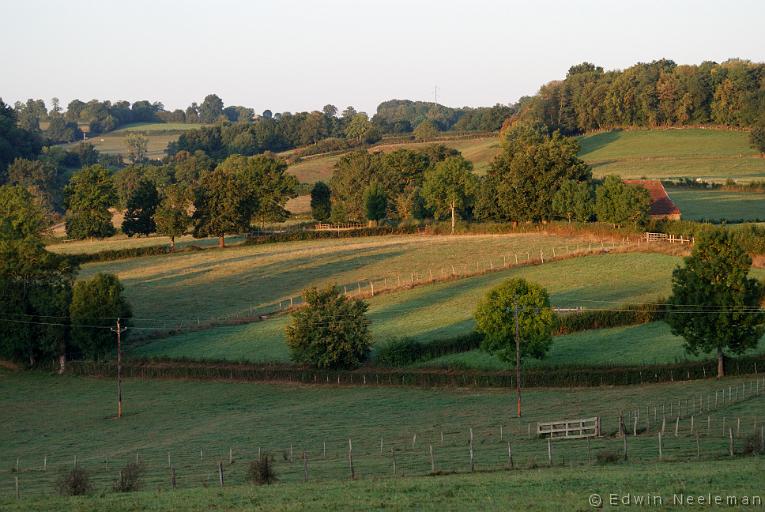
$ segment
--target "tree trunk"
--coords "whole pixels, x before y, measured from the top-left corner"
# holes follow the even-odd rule
[[[175,252],[175,237],[173,236],[171,236],[170,252],[172,253]]]
[[[724,377],[724,356],[722,348],[718,347],[717,352],[717,379]]]
[[[455,230],[455,207],[454,203],[452,203],[451,208],[451,234],[454,234]]]
[[[218,240],[218,247],[221,248],[225,248],[225,235],[219,235]]]

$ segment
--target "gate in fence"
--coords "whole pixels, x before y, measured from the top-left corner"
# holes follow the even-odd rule
[[[600,436],[600,417],[593,417],[584,419],[564,420],[540,423],[537,424],[537,433],[538,437],[556,439],[560,438],[565,439],[575,439]]]

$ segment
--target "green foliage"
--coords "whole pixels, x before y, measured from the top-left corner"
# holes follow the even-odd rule
[[[553,212],[558,216],[567,219],[569,223],[573,218],[579,222],[588,222],[592,217],[594,213],[594,192],[591,184],[585,181],[566,180],[562,183],[560,188],[553,196],[552,204]]]
[[[454,229],[456,216],[458,211],[463,215],[468,208],[473,206],[478,185],[478,180],[472,172],[472,164],[460,156],[453,156],[438,163],[430,170],[426,172],[422,190],[422,195],[428,207],[433,209],[437,218],[442,218],[450,213],[452,224],[452,232]]]
[[[346,138],[356,141],[358,143],[373,143],[380,139],[380,135],[377,129],[369,120],[367,115],[363,113],[357,113],[352,117],[345,130]]]
[[[216,236],[222,239],[225,234],[240,233],[249,230],[250,220],[258,207],[257,198],[252,196],[240,175],[228,172],[223,168],[218,168],[212,172],[204,174],[194,192],[194,211],[193,216],[195,237]]]
[[[115,230],[112,224],[109,207],[116,203],[117,198],[113,182],[108,170],[99,165],[92,165],[85,168],[73,175],[69,183],[64,189],[67,212],[66,219],[66,229],[68,238],[81,239],[93,237],[101,238],[113,235]]]
[[[41,234],[48,224],[45,214],[29,193],[20,187],[1,186],[0,191],[0,318],[5,320],[0,322],[0,358],[16,361],[33,366],[65,353],[67,338],[66,322],[50,322],[51,318],[67,318],[72,285],[77,268],[65,257],[44,250]]]
[[[387,205],[387,198],[385,192],[377,182],[372,182],[364,193],[364,197],[366,218],[376,224],[381,220],[385,218]]]
[[[725,351],[739,355],[750,348],[755,347],[765,331],[765,314],[760,307],[763,296],[763,284],[747,275],[751,267],[751,258],[736,242],[734,237],[725,230],[716,230],[697,240],[691,255],[685,259],[685,266],[673,271],[673,294],[670,299],[671,307],[667,319],[673,334],[681,336],[685,339],[687,351],[693,354],[716,351],[721,370]]]
[[[33,195],[35,200],[45,211],[52,213],[61,207],[61,198],[60,179],[57,166],[50,160],[29,160],[17,158],[8,166],[8,184],[22,186]]]
[[[297,196],[298,181],[293,175],[286,174],[287,164],[281,159],[268,155],[259,155],[248,157],[234,155],[229,157],[220,164],[217,169],[238,177],[248,199],[249,206],[252,210],[252,215],[263,225],[267,222],[284,222],[289,216],[289,212],[283,207],[288,200]]]
[[[552,344],[552,332],[555,322],[554,316],[547,291],[540,286],[529,282],[521,278],[514,278],[491,290],[478,305],[475,314],[476,330],[484,335],[482,348],[502,360],[510,363],[515,361],[516,353],[515,335],[516,315],[519,328],[521,358],[530,357],[542,359]]]
[[[750,133],[750,140],[751,146],[764,156],[765,156],[765,121],[761,121],[753,127]]]
[[[171,237],[171,249],[175,250],[175,238],[184,235],[188,230],[192,219],[188,212],[190,204],[190,195],[187,188],[178,185],[172,185],[165,188],[162,193],[162,197],[153,217],[156,227],[156,231],[160,234]]]
[[[202,103],[199,107],[199,118],[200,122],[209,124],[216,122],[223,113],[223,100],[215,94],[209,94],[204,99]]]
[[[333,285],[321,290],[314,288],[305,290],[303,294],[307,306],[293,313],[291,324],[286,327],[287,344],[290,349],[292,358],[295,362],[309,364],[318,368],[345,369],[358,367],[368,359],[372,342],[369,327],[370,323],[365,314],[369,305],[362,300],[349,298],[341,294]]]
[[[438,128],[433,121],[429,119],[425,119],[417,125],[413,132],[413,134],[416,140],[424,140],[431,139],[438,136],[439,132]]]
[[[127,200],[126,209],[122,226],[122,231],[129,237],[136,235],[148,235],[156,231],[157,227],[154,218],[159,202],[159,194],[153,183],[144,179],[139,184]]]
[[[147,158],[149,140],[144,134],[136,132],[129,132],[126,139],[126,143],[128,147],[128,157],[133,164],[144,162]]]
[[[642,187],[625,184],[618,176],[607,176],[596,189],[596,196],[595,211],[598,221],[612,224],[616,226],[631,224],[635,226],[641,226],[646,224],[651,203],[651,199],[647,190]]]
[[[317,181],[311,189],[310,197],[310,204],[312,216],[314,219],[320,222],[325,222],[330,219],[331,211],[331,191],[328,185],[321,181]]]
[[[71,338],[73,351],[84,358],[93,359],[99,359],[110,354],[116,347],[115,333],[111,330],[118,318],[123,319],[122,326],[127,326],[132,313],[130,306],[123,294],[124,289],[118,278],[112,274],[99,273],[88,280],[80,280],[74,286],[70,308],[71,332]],[[122,334],[123,340],[127,337],[128,331]]]
[[[505,133],[502,150],[494,160],[483,182],[478,207],[480,218],[501,221],[534,221],[549,220],[553,218],[553,197],[565,180],[586,181],[591,178],[591,168],[577,157],[579,146],[576,140],[562,136],[556,131],[551,137],[546,134],[546,127],[539,125],[517,124]]]
[[[17,126],[17,118],[16,113],[11,107],[7,105],[0,98],[0,185],[4,184],[6,180],[6,170],[8,165],[16,158],[23,158],[30,159],[35,157],[40,152],[42,145],[39,135],[35,133],[21,128]]]
[[[524,101],[519,118],[541,122],[566,134],[582,133],[621,126],[642,127],[701,125],[711,123],[730,126],[750,126],[758,118],[761,90],[760,79],[765,65],[734,58],[719,64],[707,61],[697,65],[678,65],[670,60],[662,59],[646,63],[639,63],[623,70],[604,72],[603,68],[587,63],[571,67],[565,79],[544,84],[536,96]]]

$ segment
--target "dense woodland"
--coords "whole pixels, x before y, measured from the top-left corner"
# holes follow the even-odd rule
[[[736,59],[729,60],[719,64],[707,61],[699,65],[677,65],[674,61],[664,59],[648,63],[639,63],[624,70],[605,71],[594,64],[584,63],[570,68],[565,79],[551,82],[542,87],[536,96],[521,99],[521,117],[542,122],[552,129],[569,135],[618,127],[643,127],[709,125],[748,127],[760,122],[765,114],[765,64]]]

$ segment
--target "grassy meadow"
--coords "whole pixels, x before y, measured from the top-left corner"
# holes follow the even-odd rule
[[[551,302],[558,307],[578,307],[603,308],[627,303],[648,302],[670,293],[672,271],[680,261],[677,257],[647,253],[617,253],[576,258],[527,267],[521,267],[379,295],[369,299],[372,331],[377,343],[385,343],[394,338],[407,336],[424,342],[471,333],[474,327],[473,313],[477,303],[489,289],[512,277],[522,277],[546,286],[551,295]],[[289,318],[284,316],[266,321],[185,333],[134,347],[134,355],[224,359],[260,362],[274,361],[287,362],[289,355],[284,340],[284,330]],[[666,349],[660,340],[652,345],[661,349],[657,355],[637,350],[633,351],[629,362],[642,362],[648,360],[664,360],[669,355],[671,363],[679,349],[679,341],[675,342],[675,349]],[[587,343],[578,343],[579,358],[587,359],[593,350]],[[611,356],[603,354],[602,359],[621,357],[618,352]],[[128,282],[128,297],[132,291]]]
[[[559,471],[579,472],[604,451],[621,453],[622,440],[611,436],[617,428],[618,412],[641,409],[640,430],[647,424],[651,431],[629,439],[630,462],[611,466],[623,478],[646,463],[652,471],[662,471],[666,464],[657,465],[656,432],[665,416],[672,420],[679,414],[679,436],[665,435],[663,461],[695,461],[696,445],[690,430],[690,415],[696,414],[696,431],[700,432],[701,467],[709,471],[708,461],[727,457],[727,438],[721,435],[723,420],[741,419],[735,442],[736,450],[743,448],[745,438],[762,424],[765,395],[756,396],[753,379],[710,380],[613,388],[524,390],[524,418],[515,418],[513,393],[503,390],[432,389],[404,387],[320,386],[127,379],[124,384],[125,417],[114,419],[114,380],[0,370],[0,409],[6,412],[0,420],[0,506],[14,504],[14,476],[19,476],[23,499],[50,497],[55,476],[74,461],[93,475],[97,494],[107,492],[122,465],[137,458],[146,467],[145,490],[165,494],[169,491],[168,459],[177,472],[179,490],[217,485],[217,463],[224,462],[227,486],[244,484],[246,464],[260,449],[275,456],[275,467],[284,493],[301,492],[303,476],[302,451],[306,451],[311,482],[329,485],[348,478],[347,439],[352,440],[356,476],[367,485],[395,485],[392,476],[391,448],[396,455],[397,477],[426,475],[431,471],[429,448],[432,444],[437,471],[467,473],[469,469],[467,439],[473,430],[476,471],[502,470],[507,464],[507,441],[511,441],[517,473],[484,474],[489,481],[500,476],[510,480],[532,478],[548,489],[550,474],[554,480]],[[553,444],[553,464],[559,468],[547,470],[547,442],[527,435],[537,422],[600,415],[604,437],[590,441],[558,441]],[[699,414],[694,398],[709,397],[729,386],[738,390],[736,399]],[[762,457],[731,460],[750,470],[733,488],[745,489],[757,481],[753,469],[762,467]],[[595,465],[586,472],[606,470]],[[124,500],[110,494],[107,500]]]
[[[765,220],[765,194],[752,192],[736,192],[716,190],[703,190],[683,188],[668,188],[667,191],[673,201],[681,211],[683,220],[731,220],[758,221]]]
[[[365,291],[369,291],[369,280],[374,280],[377,288],[397,286],[399,275],[403,284],[414,276],[417,281],[427,280],[431,269],[436,279],[443,272],[449,274],[453,264],[457,273],[503,265],[503,255],[515,262],[512,254],[519,254],[519,259],[538,258],[540,249],[549,257],[554,247],[559,252],[577,245],[581,248],[590,243],[580,239],[541,234],[519,234],[513,235],[433,236],[405,235],[321,240],[231,247],[223,251],[215,250],[145,257],[87,264],[82,267],[81,276],[87,277],[99,272],[114,272],[125,286],[127,297],[133,305],[135,316],[169,324],[211,321],[226,316],[250,313],[251,308],[258,308],[300,294],[305,287],[335,284],[355,292],[360,284]]]
[[[579,156],[593,167],[593,175],[600,176],[615,174],[627,178],[651,178],[684,177],[701,178],[708,181],[723,181],[728,178],[744,181],[765,178],[765,161],[749,145],[748,132],[710,129],[657,129],[601,132],[580,137],[581,150]]]

